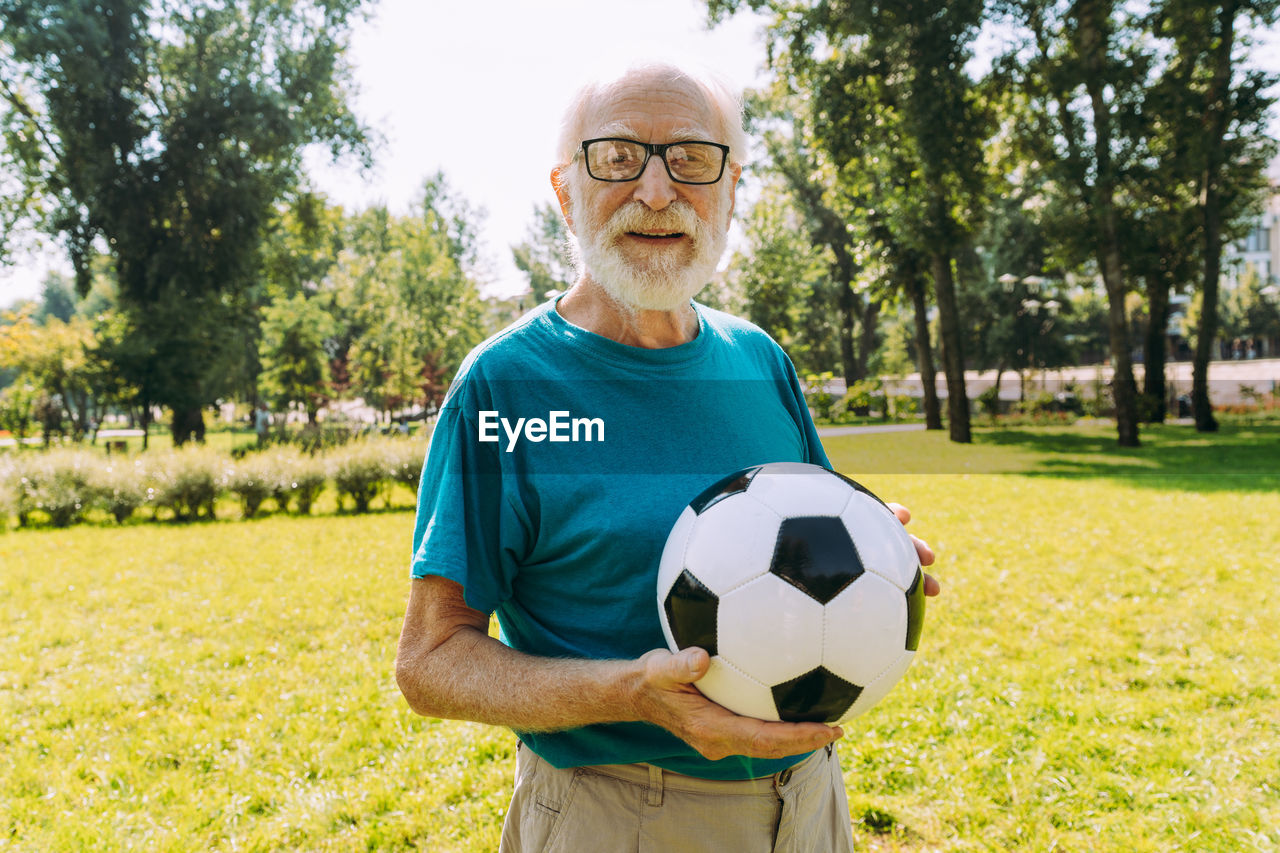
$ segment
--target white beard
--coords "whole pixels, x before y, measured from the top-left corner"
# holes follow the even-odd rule
[[[619,306],[633,311],[648,310],[670,312],[685,306],[711,279],[727,245],[727,233],[700,218],[689,202],[679,199],[660,211],[653,211],[638,200],[622,205],[603,225],[580,228],[576,244],[575,259],[580,269],[585,269]],[[643,266],[626,258],[617,242],[629,231],[680,232],[692,237],[692,257],[685,261],[683,247],[656,247],[647,253]],[[574,221],[582,223],[589,222],[575,210]]]

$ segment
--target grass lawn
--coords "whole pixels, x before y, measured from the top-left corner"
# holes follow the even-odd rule
[[[931,601],[920,655],[901,685],[876,709],[849,725],[842,749],[859,850],[1242,851],[1280,848],[1280,645],[1274,638],[1278,602],[1270,560],[1280,548],[1280,428],[1239,428],[1205,440],[1186,427],[1145,430],[1142,449],[1116,452],[1111,429],[978,431],[972,448],[922,433],[837,437],[825,441],[836,466],[916,513],[912,528],[936,547],[943,596]],[[392,661],[406,594],[411,513],[385,512],[366,516],[270,517],[253,521],[10,531],[0,538],[0,845],[14,850],[494,850],[511,783],[514,738],[505,730],[418,718],[408,712],[393,682]]]

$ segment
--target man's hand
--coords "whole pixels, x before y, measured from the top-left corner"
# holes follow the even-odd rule
[[[926,542],[912,535],[911,538],[915,546],[921,566],[931,566],[935,560],[935,554]],[[904,526],[911,520],[911,512],[904,506],[893,502],[886,504]],[[940,592],[940,584],[932,575],[924,573],[924,592],[926,596],[937,596]]]
[[[687,648],[675,655],[663,649],[652,651],[639,659],[644,674],[635,700],[639,717],[671,731],[708,759],[715,760],[735,754],[756,758],[780,758],[812,751],[829,744],[844,736],[840,728],[817,723],[770,722],[737,715],[706,698],[693,684],[709,671],[710,659],[706,651],[699,648]]]

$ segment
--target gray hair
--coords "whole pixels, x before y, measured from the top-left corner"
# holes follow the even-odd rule
[[[746,156],[747,136],[743,126],[743,105],[739,95],[720,75],[704,70],[691,70],[663,62],[647,62],[630,66],[622,76],[612,80],[599,80],[591,82],[581,88],[568,105],[561,124],[561,131],[556,150],[556,165],[565,166],[571,162],[578,150],[585,131],[584,124],[595,105],[610,94],[620,82],[636,76],[653,77],[666,82],[692,82],[705,97],[712,109],[719,124],[720,139],[710,140],[723,142],[730,147],[729,163],[741,164]]]

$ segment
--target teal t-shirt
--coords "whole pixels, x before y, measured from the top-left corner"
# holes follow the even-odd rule
[[[422,474],[413,542],[413,576],[439,575],[460,583],[468,606],[498,618],[502,641],[520,651],[539,656],[628,660],[665,645],[658,614],[655,577],[666,536],[686,504],[723,475],[760,462],[801,461],[830,467],[805,404],[793,366],[775,342],[751,323],[696,304],[699,332],[691,342],[671,348],[645,349],[623,345],[570,324],[547,302],[476,348],[465,360],[440,411]],[[650,724],[637,722],[597,725],[557,732],[518,733],[527,746],[556,767],[645,761],[679,773],[713,779],[750,778],[778,772],[804,756],[772,761],[735,757],[710,762],[669,732]]]

